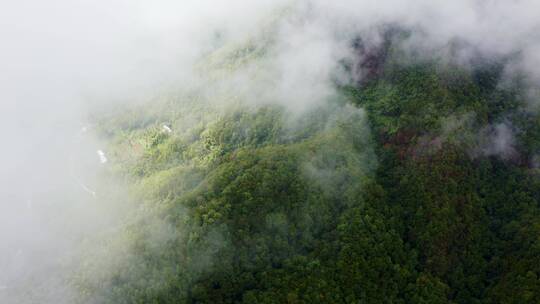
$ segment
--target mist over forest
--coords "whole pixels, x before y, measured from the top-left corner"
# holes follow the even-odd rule
[[[424,0],[336,0],[198,0],[108,0],[18,0],[0,5],[0,214],[0,303],[14,304],[189,303],[540,303],[540,2],[533,0],[458,0],[443,2]]]

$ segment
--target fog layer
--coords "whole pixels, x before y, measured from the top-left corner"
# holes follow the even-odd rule
[[[480,0],[476,1],[458,0],[441,3],[427,0],[341,1],[306,0],[292,1],[248,1],[244,0],[214,1],[161,1],[19,0],[0,4],[0,137],[3,142],[0,153],[0,299],[16,300],[29,290],[21,282],[36,280],[44,284],[42,303],[59,303],[69,291],[51,291],[45,278],[57,289],[64,285],[53,282],[67,272],[62,267],[82,239],[114,226],[125,199],[105,198],[98,193],[100,172],[107,164],[100,160],[102,145],[94,136],[87,118],[91,113],[110,106],[135,104],[155,95],[201,81],[199,62],[218,48],[257,37],[267,29],[275,33],[272,51],[259,66],[247,66],[225,82],[228,90],[241,94],[253,102],[277,102],[292,111],[303,111],[323,102],[335,93],[335,84],[357,81],[356,76],[339,69],[343,62],[356,63],[359,59],[350,42],[361,36],[369,44],[376,45],[382,42],[380,26],[395,25],[414,31],[404,46],[421,54],[451,54],[452,58],[465,66],[476,56],[513,58],[507,74],[524,73],[531,84],[540,80],[540,2],[533,0],[510,1]],[[494,128],[494,135],[505,135],[484,153],[493,154],[505,150],[504,145],[512,142],[510,128],[502,125]],[[264,69],[262,81],[249,80]],[[456,42],[464,47],[451,48]]]

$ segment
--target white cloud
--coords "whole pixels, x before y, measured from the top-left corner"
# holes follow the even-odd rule
[[[277,34],[274,47],[262,66],[250,67],[261,73],[260,67],[268,68],[259,82],[249,80],[254,70],[247,68],[233,82],[236,88],[249,96],[282,103],[293,109],[302,109],[324,101],[334,93],[333,80],[344,77],[337,69],[340,60],[354,56],[345,45],[357,34],[369,35],[374,42],[380,38],[374,30],[379,24],[392,23],[420,29],[424,34],[411,40],[417,48],[436,49],[445,47],[451,39],[462,39],[484,54],[491,55],[522,54],[516,68],[525,70],[534,82],[540,80],[540,2],[535,0],[484,1],[383,0],[374,2],[365,0],[257,1],[238,0],[200,1],[146,0],[131,1],[123,0],[94,1],[88,0],[19,0],[0,3],[0,135],[3,145],[0,154],[0,248],[0,260],[9,260],[17,252],[50,252],[41,258],[39,264],[27,263],[27,271],[41,271],[56,263],[53,257],[69,249],[71,244],[65,241],[67,235],[56,230],[66,219],[54,217],[58,222],[44,227],[40,219],[51,219],[45,205],[65,206],[66,201],[92,199],[71,179],[70,166],[66,161],[68,154],[76,153],[84,164],[95,157],[96,145],[90,134],[87,144],[74,144],[73,141],[89,110],[104,104],[142,99],[165,87],[176,86],[191,80],[193,66],[201,56],[219,44],[242,41],[257,32],[262,21],[277,9],[288,8],[291,14],[277,23]],[[499,153],[512,146],[511,132],[505,125],[495,126],[493,144],[487,152]],[[10,275],[16,276],[22,272],[1,270],[0,286],[9,285]],[[89,221],[87,209],[73,211],[81,222]],[[21,210],[28,200],[33,199],[33,215]],[[97,174],[98,169],[83,167],[89,176]],[[91,233],[95,226],[87,224],[85,233]],[[216,42],[218,33],[222,39]]]

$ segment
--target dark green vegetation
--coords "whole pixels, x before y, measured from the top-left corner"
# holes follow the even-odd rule
[[[101,303],[540,303],[540,179],[533,163],[540,148],[540,117],[527,110],[520,78],[501,87],[502,63],[483,63],[469,70],[435,60],[403,64],[389,55],[378,74],[359,85],[339,89],[344,99],[296,116],[277,106],[231,106],[225,111],[204,102],[195,91],[179,101],[175,99],[108,119],[100,124],[111,145],[111,170],[131,184],[140,205],[136,213],[93,254],[73,281],[85,296]],[[489,149],[500,125],[512,131],[514,142],[505,142],[503,148]],[[173,132],[162,131],[162,124],[171,125]]]

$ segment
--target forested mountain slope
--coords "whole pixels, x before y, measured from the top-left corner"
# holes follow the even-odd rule
[[[138,206],[121,227],[101,239],[100,250],[89,250],[80,269],[70,282],[81,291],[83,301],[97,298],[99,303],[540,303],[540,182],[537,165],[540,142],[540,117],[530,108],[523,78],[516,76],[500,85],[507,58],[479,61],[468,68],[436,56],[419,58],[402,51],[398,43],[387,43],[375,49],[365,49],[359,41],[355,47],[364,61],[358,64],[365,72],[360,82],[335,85],[337,94],[324,103],[294,112],[279,103],[258,103],[220,88],[210,95],[207,89],[229,74],[253,62],[261,68],[273,42],[270,38],[215,52],[200,68],[209,77],[205,85],[159,98],[150,104],[96,118],[101,134],[108,142],[108,174],[119,176],[128,184]],[[357,67],[343,63],[344,69],[353,74]],[[257,74],[263,81],[267,74]]]

